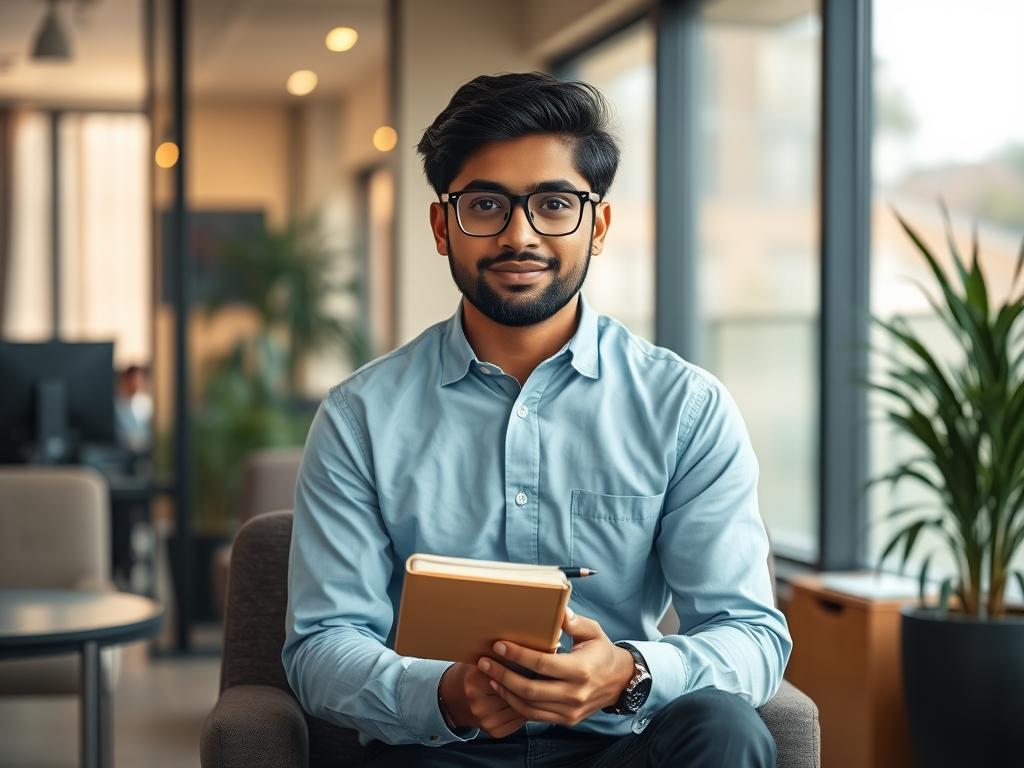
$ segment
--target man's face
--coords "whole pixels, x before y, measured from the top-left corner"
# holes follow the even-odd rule
[[[439,254],[447,255],[454,282],[466,299],[484,315],[506,326],[528,326],[545,321],[561,309],[578,293],[585,279],[591,256],[600,252],[610,219],[610,207],[600,202],[595,213],[593,203],[583,203],[582,220],[574,233],[562,236],[541,236],[531,225],[521,205],[514,205],[506,228],[497,235],[485,237],[468,236],[459,227],[454,206],[434,203],[431,207],[431,224]],[[512,195],[528,194],[541,184],[555,183],[568,190],[592,191],[588,182],[574,167],[572,144],[553,134],[539,134],[487,144],[470,157],[446,191],[450,193],[473,189],[500,190]]]

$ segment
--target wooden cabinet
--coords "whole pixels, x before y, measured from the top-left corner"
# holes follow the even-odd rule
[[[913,600],[905,598],[873,598],[836,591],[823,585],[821,576],[795,577],[786,613],[794,643],[794,649],[785,677],[815,700],[820,712],[822,767],[827,768],[901,768],[913,766],[904,709],[900,654],[900,608]]]

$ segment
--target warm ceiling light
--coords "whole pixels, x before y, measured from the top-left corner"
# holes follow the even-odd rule
[[[358,39],[358,34],[355,29],[348,27],[338,27],[331,30],[326,37],[326,45],[329,50],[337,52],[342,52],[350,50],[356,43]]]
[[[179,149],[175,143],[168,141],[160,144],[157,148],[155,154],[155,161],[158,166],[162,168],[171,168],[176,164],[179,158]]]
[[[298,70],[290,75],[286,84],[286,88],[289,93],[296,96],[303,96],[308,94],[314,90],[318,82],[318,77],[314,72],[307,70]]]
[[[374,147],[381,152],[386,152],[391,150],[397,145],[397,133],[395,129],[389,126],[381,126],[375,130],[372,139]]]

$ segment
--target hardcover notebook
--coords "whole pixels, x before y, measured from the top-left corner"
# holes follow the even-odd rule
[[[481,656],[493,657],[492,644],[500,638],[543,652],[555,652],[558,646],[564,611],[572,590],[571,582],[558,567],[509,563],[413,553],[406,561],[406,571],[399,613],[395,649],[400,655],[475,664]]]

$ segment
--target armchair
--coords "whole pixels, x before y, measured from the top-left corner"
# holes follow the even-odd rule
[[[240,529],[234,545],[229,579],[220,698],[204,724],[201,739],[201,758],[203,768],[249,768],[295,766],[363,766],[363,751],[354,732],[307,715],[302,709],[288,686],[280,656],[285,636],[288,556],[291,536],[292,512],[281,511],[255,517]],[[820,765],[817,709],[811,700],[786,681],[776,697],[758,711],[775,738],[778,748],[777,768],[816,768]]]

